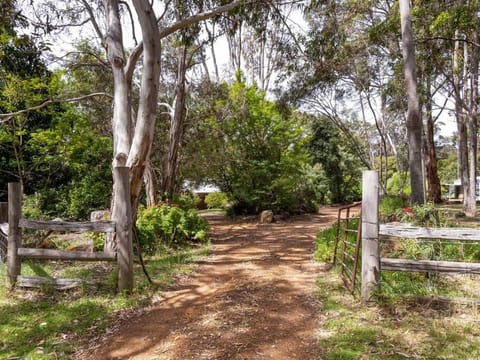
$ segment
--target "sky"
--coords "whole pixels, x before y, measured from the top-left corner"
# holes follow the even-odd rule
[[[89,41],[94,42],[100,47],[100,42],[91,24],[87,24],[86,26],[69,28],[62,31],[49,39],[53,56],[48,59],[50,68],[53,69],[61,67],[61,63],[54,61],[53,58],[60,58],[75,49],[75,45],[80,39],[89,38]],[[215,51],[220,72],[227,76],[232,76],[229,64],[229,52],[227,42],[225,36],[221,36],[216,42],[215,47]],[[446,136],[451,136],[456,130],[456,123],[454,118],[449,111],[444,111],[439,119],[443,124],[441,127],[441,135]],[[126,49],[131,49],[134,45],[130,21],[127,17],[123,17],[124,43]],[[289,25],[296,31],[303,32],[306,28],[306,24],[300,11],[295,11],[292,15]],[[34,19],[34,10],[37,9],[38,3],[27,0],[19,0],[18,3],[23,13],[28,17]],[[213,64],[210,51],[206,51],[207,62],[213,74]],[[141,38],[141,31],[136,23],[135,32],[138,40]],[[66,3],[59,1],[58,7]],[[156,12],[161,13],[162,9],[157,8]],[[26,32],[31,31],[31,29],[25,29]],[[440,104],[443,100],[437,102]]]

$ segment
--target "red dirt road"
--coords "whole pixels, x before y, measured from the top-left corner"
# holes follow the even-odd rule
[[[303,216],[287,222],[279,222],[265,225],[252,222],[231,222],[217,215],[209,215],[208,219],[212,226],[212,252],[198,267],[194,275],[181,281],[164,294],[151,308],[134,318],[94,347],[78,352],[78,359],[197,359],[318,359],[318,349],[315,335],[319,328],[319,305],[313,295],[315,288],[315,279],[323,268],[313,261],[314,239],[317,233],[335,220],[336,208],[323,208],[318,215]]]

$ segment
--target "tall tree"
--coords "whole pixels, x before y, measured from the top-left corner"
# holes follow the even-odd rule
[[[442,8],[432,25],[436,39],[440,39],[445,50],[444,58],[449,67],[445,69],[443,74],[447,80],[448,92],[452,95],[455,106],[453,110],[457,121],[457,128],[459,172],[463,190],[463,208],[466,214],[474,217],[476,213],[477,135],[478,97],[478,56],[479,48],[477,43],[478,33],[478,2],[472,1],[459,0],[454,2],[451,6]]]
[[[113,112],[112,123],[113,145],[113,166],[124,165],[129,166],[132,209],[136,209],[140,195],[145,168],[150,155],[157,112],[157,101],[159,89],[160,64],[161,60],[160,41],[167,36],[205,20],[236,8],[244,4],[245,0],[238,0],[216,7],[213,3],[200,1],[197,12],[178,21],[174,19],[166,23],[160,21],[156,16],[153,4],[146,0],[133,0],[133,10],[136,14],[142,34],[142,41],[135,46],[127,57],[123,40],[124,33],[122,16],[131,12],[120,11],[120,7],[129,5],[118,0],[104,0],[102,4],[80,0],[53,6],[49,0],[45,0],[46,8],[55,13],[36,13],[39,21],[44,20],[43,29],[47,32],[54,30],[60,31],[66,28],[64,22],[58,26],[51,20],[56,17],[72,21],[71,25],[80,26],[90,22],[106,50],[107,58],[111,68],[113,79]],[[134,102],[133,98],[134,75],[137,70],[141,70],[141,75],[138,79],[139,87],[138,99]],[[111,212],[116,213],[117,191],[114,185],[113,194],[113,208]],[[170,7],[175,4],[165,1],[164,6]],[[4,114],[4,118],[11,118],[14,114]],[[138,104],[136,111],[132,111],[133,104]],[[115,246],[113,243],[107,245],[107,250]],[[141,57],[142,67],[136,66]],[[135,122],[131,120],[135,114]],[[103,23],[101,15],[104,15]],[[101,31],[105,28],[106,32]]]
[[[422,125],[417,88],[417,80],[415,56],[415,48],[411,22],[411,16],[409,0],[399,0],[402,36],[403,51],[406,92],[408,103],[406,123],[407,127],[409,154],[409,162],[411,189],[412,190],[411,201],[414,204],[423,204],[425,200],[424,193],[424,187],[422,167]]]

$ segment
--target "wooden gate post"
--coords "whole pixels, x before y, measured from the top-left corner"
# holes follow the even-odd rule
[[[379,229],[379,218],[378,214],[379,192],[378,173],[375,171],[363,171],[362,198],[362,270],[361,293],[361,297],[363,301],[367,301],[371,299],[373,292],[378,286],[380,277],[380,257],[378,237]]]
[[[112,215],[112,219],[116,225],[117,259],[119,270],[118,287],[119,291],[124,291],[131,292],[133,288],[133,255],[132,232],[132,215],[130,198],[129,167],[115,167],[113,170],[114,179],[119,195],[115,200],[119,202],[115,206],[116,211]]]
[[[17,250],[21,245],[21,230],[19,227],[19,221],[21,217],[21,199],[22,195],[20,183],[8,183],[8,238],[7,261],[7,286],[11,289],[13,289],[21,270],[21,261],[17,254]]]

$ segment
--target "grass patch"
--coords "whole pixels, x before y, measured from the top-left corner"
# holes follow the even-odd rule
[[[377,303],[365,305],[347,290],[339,274],[338,267],[322,274],[317,280],[317,295],[322,305],[321,316],[321,325],[318,336],[320,350],[318,358],[330,360],[357,359],[480,359],[480,318],[477,305],[472,303],[460,304],[444,304],[432,301],[432,296],[445,296],[449,298],[463,297],[478,299],[480,295],[477,276],[462,274],[453,275],[388,272],[382,272],[381,287],[377,294]],[[476,250],[463,247],[461,252],[457,251],[458,245],[447,245],[439,248],[436,244],[410,244],[407,240],[402,246],[394,249],[397,256],[431,258],[439,257],[456,258],[475,258]],[[321,232],[317,237],[315,258],[319,261],[331,262],[336,230],[332,227]]]
[[[171,283],[175,277],[189,274],[195,261],[207,254],[209,245],[187,245],[176,249],[163,247],[157,254],[146,259],[146,265],[155,285],[150,286],[143,275],[139,265],[135,265],[135,288],[132,295],[128,296],[116,294],[116,265],[105,263],[43,262],[37,261],[23,262],[22,267],[22,275],[36,275],[80,278],[85,281],[82,287],[63,292],[46,288],[34,291],[18,290],[9,293],[5,286],[5,281],[0,281],[0,359],[69,359],[76,348],[81,345],[85,335],[92,336],[101,332],[117,317],[120,311],[138,308],[148,305],[152,297]],[[6,274],[5,265],[0,264],[0,276],[5,280]]]
[[[375,305],[364,305],[347,291],[339,277],[334,271],[329,271],[317,279],[317,295],[322,304],[322,322],[318,335],[320,350],[319,358],[332,360],[345,359],[480,359],[480,330],[478,326],[479,318],[477,313],[468,309],[463,312],[456,310],[434,309],[426,304],[416,302],[390,298],[388,302],[381,301]]]

